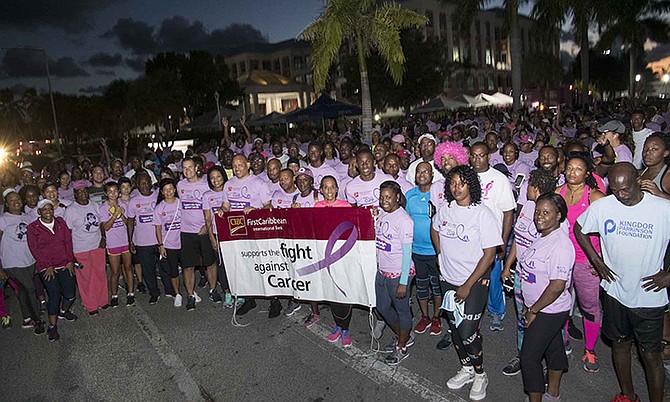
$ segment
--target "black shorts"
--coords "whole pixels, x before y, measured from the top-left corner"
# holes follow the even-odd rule
[[[208,234],[199,235],[195,233],[181,233],[181,260],[183,268],[192,268],[196,266],[202,266],[207,267],[211,265],[217,260],[209,238]]]
[[[165,264],[167,269],[165,270],[168,274],[171,279],[179,277],[179,268],[181,260],[181,250],[177,249],[166,249],[167,258],[161,259],[160,262],[161,264]]]
[[[666,306],[650,308],[630,308],[623,305],[617,300],[606,293],[602,292],[602,300],[603,316],[602,329],[603,335],[612,340],[620,342],[635,339],[642,350],[649,352],[662,352],[662,346],[663,325]]]
[[[421,255],[414,253],[412,255],[412,259],[415,265],[416,277],[420,279],[427,278],[431,276],[439,277],[438,259],[437,255]]]

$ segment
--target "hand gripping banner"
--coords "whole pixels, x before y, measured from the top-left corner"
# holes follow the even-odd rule
[[[291,296],[297,299],[313,301],[327,301],[375,307],[374,283],[376,271],[376,255],[373,219],[369,210],[362,208],[297,208],[291,209],[255,210],[246,215],[239,211],[227,213],[216,219],[220,245],[232,294],[240,296]]]

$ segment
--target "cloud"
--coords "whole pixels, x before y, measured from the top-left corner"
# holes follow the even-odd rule
[[[647,62],[653,62],[658,61],[670,56],[670,44],[661,44],[654,47],[654,48],[647,52],[646,57]]]
[[[103,76],[116,76],[116,74],[114,71],[108,70],[97,70],[94,72],[98,75]]]
[[[6,77],[15,78],[42,77],[46,76],[44,53],[38,51],[23,49],[10,49],[6,51],[0,63],[0,74]],[[89,76],[89,73],[83,69],[76,63],[72,57],[65,57],[54,60],[49,58],[49,68],[51,76],[66,78]]]
[[[560,40],[564,42],[570,41],[574,41],[574,33],[570,31],[565,31],[561,30],[560,33]]]
[[[117,53],[113,55],[112,54],[102,53],[96,53],[89,57],[87,64],[96,67],[115,67],[121,65],[123,62],[123,58],[121,54]]]
[[[131,58],[127,58],[124,60],[126,65],[136,72],[144,72],[145,68],[146,58],[145,56],[137,56],[139,57]]]
[[[106,85],[102,85],[98,86],[89,86],[80,88],[78,92],[89,95],[98,95],[103,94],[106,90],[108,86]]]
[[[134,56],[141,56],[152,55],[158,52],[174,51],[183,53],[196,50],[204,50],[213,53],[224,53],[228,49],[253,43],[267,43],[268,39],[259,30],[248,24],[234,24],[222,29],[208,31],[200,20],[191,21],[179,15],[163,20],[158,27],[154,27],[142,21],[137,21],[127,18],[121,19],[108,31],[102,35],[103,38],[112,39],[123,48],[129,50]]]
[[[106,8],[115,3],[121,3],[125,0],[48,0],[2,0],[0,4],[0,25],[6,28],[13,28],[23,30],[33,30],[48,27],[63,29],[68,32],[79,32],[91,27],[91,13]]]
[[[115,40],[121,47],[130,50],[130,52],[136,55],[146,55],[154,53],[158,47],[154,35],[155,28],[144,22],[140,21],[136,21],[130,18],[123,18],[118,20],[116,24],[108,31],[103,34],[102,37]]]

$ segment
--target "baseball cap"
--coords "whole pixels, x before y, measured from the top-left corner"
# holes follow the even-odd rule
[[[37,207],[38,210],[43,208],[43,207],[47,205],[52,205],[53,207],[53,202],[47,199],[43,199],[38,202]]]
[[[12,193],[16,193],[16,190],[13,188],[8,188],[4,190],[2,194],[3,198],[3,199],[7,197],[8,194]]]
[[[312,178],[314,178],[312,171],[308,168],[304,168],[304,167],[299,169],[296,175],[296,179],[301,176],[303,175]]]
[[[72,183],[72,187],[74,190],[78,190],[89,187],[91,183],[87,180],[78,180]]]
[[[602,133],[609,132],[615,132],[621,134],[625,132],[625,127],[623,123],[621,121],[617,120],[611,120],[599,126],[598,125],[597,130]]]
[[[431,140],[435,143],[437,143],[437,141],[435,137],[431,134],[429,133],[425,133],[418,138],[418,143],[420,144],[424,138],[425,140],[426,138]]]
[[[405,141],[405,137],[401,134],[396,134],[391,138],[392,142],[400,143],[404,143]]]

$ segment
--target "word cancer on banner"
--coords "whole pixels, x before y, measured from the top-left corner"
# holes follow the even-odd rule
[[[335,302],[375,307],[374,281],[377,269],[373,218],[369,210],[364,208],[301,208],[293,209],[255,210],[245,214],[240,211],[226,213],[221,217],[216,217],[220,246],[232,294],[240,296],[290,296],[300,300]]]

